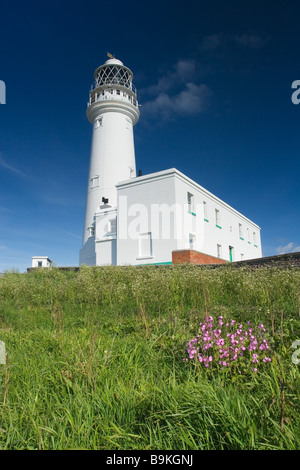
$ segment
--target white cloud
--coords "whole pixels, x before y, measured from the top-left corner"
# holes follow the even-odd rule
[[[213,94],[206,84],[195,84],[199,70],[195,61],[191,59],[180,59],[173,67],[171,71],[160,77],[156,84],[148,87],[147,89],[141,90],[141,95],[156,96],[142,103],[141,112],[145,118],[150,118],[155,117],[158,121],[163,120],[168,120],[172,119],[177,115],[195,115],[204,111],[207,108],[209,97]]]
[[[276,253],[279,254],[283,254],[296,252],[300,252],[300,245],[298,245],[294,242],[289,242],[287,245],[283,246],[278,246],[276,249]]]
[[[140,94],[145,94],[152,95],[160,93],[164,93],[177,86],[195,79],[196,73],[196,64],[194,60],[190,59],[181,59],[176,63],[171,71],[160,77],[156,85],[149,86],[147,89],[140,90]]]
[[[157,119],[168,120],[173,118],[177,115],[182,115],[186,116],[191,115],[196,115],[203,112],[207,108],[209,99],[212,94],[211,90],[204,84],[199,85],[189,82],[185,86],[179,93],[172,95],[165,93],[160,93],[154,100],[144,103],[142,107],[142,112],[147,116],[152,117],[156,117]]]
[[[205,51],[213,51],[217,49],[221,44],[222,40],[226,39],[223,33],[217,33],[219,34],[215,34],[209,35],[204,37],[202,42],[199,48]]]

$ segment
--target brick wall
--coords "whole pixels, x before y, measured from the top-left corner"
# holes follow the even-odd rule
[[[196,264],[223,264],[228,262],[224,260],[210,255],[209,255],[193,250],[186,249],[188,250],[176,250],[172,252],[172,264],[179,264],[183,263]]]

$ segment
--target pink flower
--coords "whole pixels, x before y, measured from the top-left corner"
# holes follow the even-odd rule
[[[265,357],[263,360],[263,362],[270,362],[271,360],[271,358]]]

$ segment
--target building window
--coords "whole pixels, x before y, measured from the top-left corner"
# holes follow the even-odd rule
[[[189,234],[189,249],[194,250],[195,248],[195,235],[193,234]]]
[[[144,233],[139,235],[139,257],[141,258],[145,258],[152,257],[152,234],[153,233],[149,232],[148,233]]]
[[[221,228],[220,211],[218,209],[215,209],[215,214],[216,226],[219,228]]]
[[[112,233],[116,233],[117,231],[117,222],[116,218],[112,218],[114,219],[110,219],[108,223],[108,232]]]
[[[189,212],[194,213],[194,195],[188,192],[187,194],[187,198],[188,210]]]
[[[244,239],[243,236],[243,229],[242,224],[239,224],[239,235],[240,239],[244,240],[242,239]]]
[[[99,187],[99,176],[97,175],[93,177],[92,177],[90,181],[91,181],[91,187],[92,189],[95,188]]]
[[[256,232],[253,232],[253,240],[254,244],[257,244]]]
[[[42,267],[42,261],[38,261],[37,263],[37,267]]]
[[[207,206],[207,202],[205,201],[203,201],[203,210],[204,218],[207,222],[208,221]]]
[[[248,243],[252,243],[250,241],[250,232],[248,227],[247,230],[247,239]]]
[[[99,118],[97,118],[95,122],[95,128],[97,128],[103,125],[103,118],[101,117]]]
[[[120,90],[116,90],[116,94],[119,95],[121,94],[121,91]]]
[[[241,260],[244,260],[245,258],[245,256],[242,252],[241,254]]]
[[[89,235],[89,237],[94,237],[95,235],[95,229],[94,225],[92,225],[88,227]]]
[[[222,258],[222,246],[218,244],[217,245],[217,256],[218,258]]]

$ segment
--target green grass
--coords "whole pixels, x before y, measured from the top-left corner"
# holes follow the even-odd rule
[[[292,342],[300,338],[299,314],[300,270],[268,268],[257,269],[224,267],[218,270],[191,266],[129,267],[82,268],[78,273],[61,271],[57,269],[35,271],[28,274],[8,273],[0,279],[0,339],[6,343],[7,365],[0,365],[0,449],[149,449],[153,450],[240,449],[299,449],[300,435],[299,424],[300,366],[292,363]],[[255,372],[237,375],[229,370],[203,370],[199,366],[183,362],[187,342],[198,333],[199,323],[207,314],[235,319],[240,322],[263,323],[270,333],[273,361]]]

